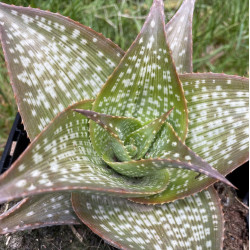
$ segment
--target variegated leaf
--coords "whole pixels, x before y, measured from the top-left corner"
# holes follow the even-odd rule
[[[123,55],[123,51],[109,40],[89,28],[82,25],[60,15],[45,11],[29,8],[12,6],[0,3],[0,27],[1,39],[4,50],[10,76],[17,102],[24,124],[30,138],[32,139],[60,112],[70,105],[84,99],[89,99],[94,98]]]
[[[114,156],[121,161],[128,161],[132,159],[124,144],[124,141],[127,135],[136,130],[142,126],[140,122],[134,118],[130,118],[117,116],[112,116],[98,113],[93,111],[76,109],[78,110],[74,110],[86,116],[87,118],[92,120],[99,125],[103,129],[100,129],[102,132],[98,138],[93,133],[91,137],[93,143],[93,147],[99,155],[101,157],[108,154]]]
[[[249,124],[248,113],[248,101],[249,92],[248,79],[241,77],[222,74],[206,73],[180,74],[180,78],[183,84],[188,103],[189,115],[189,132],[186,141],[186,145],[190,148],[208,163],[222,174],[226,175],[248,160],[248,128]],[[154,203],[165,202],[181,198],[198,191],[214,183],[214,180],[203,175],[196,179],[196,174],[190,171],[173,169],[169,171],[171,181],[166,190],[161,194],[145,199],[145,202]]]
[[[136,160],[138,161],[117,162],[113,161],[108,157],[103,157],[106,163],[118,172],[124,175],[137,177],[142,176],[149,175],[153,173],[162,169],[169,169],[173,168],[182,169],[188,169],[208,176],[224,182],[229,185],[233,186],[226,178],[213,168],[185,145],[181,141],[176,135],[172,127],[168,124],[164,124],[163,128],[161,132],[157,137],[152,147],[146,155],[146,159]],[[168,184],[177,185],[177,183],[173,175]],[[192,182],[196,182],[195,177]]]
[[[172,52],[172,56],[178,73],[186,73],[184,72],[190,73],[193,71],[192,58],[192,23],[195,0],[184,0],[181,6],[171,20],[166,24],[167,41],[169,45]]]
[[[140,196],[145,193],[145,195],[153,194],[162,191],[166,188],[168,181],[168,174],[157,173],[143,178],[129,178],[119,175],[109,168],[93,149],[89,137],[89,132],[88,119],[72,110],[77,109],[91,109],[92,106],[91,101],[84,101],[70,107],[63,112],[34,140],[22,155],[13,165],[10,169],[0,176],[0,202],[24,196],[48,192],[52,192],[64,190],[81,190],[92,191],[122,196]]]
[[[217,169],[224,175],[226,175],[239,166],[248,160],[249,146],[249,79],[243,77],[211,73],[189,74],[180,75],[184,88],[186,97],[188,101],[188,106],[190,113],[189,119],[190,123],[188,137],[185,143],[191,148],[205,160]]]
[[[89,28],[82,25],[60,15],[37,9],[27,8],[8,5],[1,3],[0,8],[0,26],[1,40],[4,50],[6,60],[18,106],[20,112],[26,129],[30,138],[33,139],[50,121],[53,117],[67,106],[83,99],[93,98],[99,91],[101,87],[114,68],[118,64],[124,53],[120,48],[99,34]],[[183,40],[182,32],[178,32],[175,37],[179,41]],[[170,21],[174,31],[179,24],[175,21]],[[172,48],[174,61],[178,62],[175,56],[177,47]],[[172,32],[167,29],[167,39],[171,37]],[[185,16],[185,12],[181,11],[180,14]],[[181,57],[186,56],[183,52]],[[190,41],[190,35],[187,40]],[[186,5],[185,0],[183,5]]]
[[[154,120],[128,135],[124,142],[126,146],[127,145],[131,145],[135,146],[137,151],[133,159],[137,160],[143,158],[147,152],[154,141],[156,136],[165,122],[167,118],[173,109],[173,108],[163,114],[158,118]]]
[[[74,110],[84,115],[88,118],[94,121],[99,125],[104,128],[106,132],[110,135],[110,150],[104,151],[107,146],[100,142],[102,150],[102,159],[111,167],[121,174],[132,177],[141,177],[147,175],[152,175],[155,171],[159,171],[160,169],[181,168],[192,170],[220,180],[230,185],[232,184],[219,173],[182,143],[180,139],[176,135],[171,125],[167,124],[164,126],[166,127],[160,134],[158,133],[170,113],[173,109],[165,113],[160,117],[145,125],[124,137],[124,145],[118,136],[118,128],[115,128],[114,123],[119,121],[120,127],[123,122],[130,128],[135,128],[134,125],[138,126],[140,122],[136,123],[136,119],[111,116],[109,116],[92,111],[76,109],[78,110]],[[127,146],[134,147],[135,153],[133,159],[131,159],[127,150]],[[146,159],[141,159],[146,155]],[[121,162],[117,161],[117,157]],[[149,150],[151,146],[153,147]]]
[[[173,106],[175,107],[168,120],[173,126],[175,130],[182,140],[185,140],[187,129],[187,109],[185,100],[183,90],[181,85],[167,45],[164,21],[163,5],[162,1],[154,1],[152,8],[140,33],[119,64],[98,95],[94,103],[93,110],[100,113],[118,116],[135,117],[143,123],[158,117],[163,113],[169,111]],[[91,121],[91,134],[98,138],[101,134],[100,128]]]
[[[137,119],[133,118],[129,118],[117,116],[112,116],[98,113],[93,111],[83,110],[74,110],[84,115],[88,118],[92,120],[99,125],[105,130],[99,138],[92,134],[93,142],[94,149],[98,152],[101,157],[106,154],[104,149],[107,147],[107,141],[109,141],[110,146],[113,150],[114,156],[121,161],[130,161],[132,156],[134,160],[135,159],[141,159],[145,154],[148,150],[154,140],[156,135],[172,110],[165,113],[160,117],[145,125],[141,125],[141,124]],[[131,151],[130,154],[128,153],[127,149]],[[129,155],[133,154],[133,156]]]
[[[211,188],[200,193],[188,197],[183,200],[179,200],[172,203],[161,205],[144,205],[133,203],[125,199],[112,197],[104,197],[93,194],[93,195],[82,194],[76,193],[72,194],[72,202],[74,210],[83,223],[87,225],[94,232],[113,245],[121,249],[154,249],[158,250],[163,249],[171,250],[182,249],[206,249],[208,250],[221,249],[223,238],[223,218],[219,200],[213,188]]]
[[[118,136],[120,140],[125,140],[127,136],[133,132],[141,127],[142,127],[142,125],[137,119],[133,118],[124,117],[107,115],[106,114],[102,114],[89,110],[76,109],[75,111],[76,111],[86,116],[87,118],[92,120],[109,132],[109,134],[114,134]]]
[[[68,224],[80,224],[80,221],[76,215],[72,208],[71,201],[71,194],[66,192],[62,193],[58,192],[51,194],[39,195],[32,197],[26,198],[21,201],[7,211],[0,215],[0,234],[13,232],[23,230],[38,228],[48,226]]]

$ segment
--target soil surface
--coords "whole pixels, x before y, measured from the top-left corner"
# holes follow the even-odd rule
[[[224,244],[223,250],[245,250],[249,249],[249,213],[248,206],[242,202],[240,200],[237,196],[237,194],[235,190],[221,183],[219,183],[215,186],[217,190],[221,200],[224,216],[225,223]],[[248,203],[248,196],[246,201],[244,202]]]
[[[41,250],[45,249],[52,250],[67,250],[90,249],[114,250],[117,249],[107,244],[100,238],[91,232],[86,226],[82,225],[83,226],[55,226],[31,230],[4,235],[0,235],[0,250],[12,250],[16,249],[23,250]],[[249,249],[248,226],[247,221],[248,207],[239,200],[235,191],[224,185],[219,183],[216,186],[218,192],[220,196],[223,209],[225,222],[225,228],[224,245],[223,250],[244,250]]]

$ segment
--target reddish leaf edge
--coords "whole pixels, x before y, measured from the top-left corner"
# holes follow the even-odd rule
[[[34,138],[28,146],[20,155],[16,161],[12,164],[10,168],[7,169],[4,173],[0,175],[0,181],[11,171],[15,168],[15,167],[19,161],[23,156],[27,150],[31,147],[31,143],[33,143],[40,139],[41,134],[43,134],[45,130],[47,130],[48,127],[51,126],[58,117],[65,112],[73,108],[74,106],[79,104],[80,103],[91,102],[92,104],[94,100],[80,100],[79,102],[75,103],[72,105],[70,105],[61,112],[56,115],[53,120],[51,120],[47,126]]]
[[[39,189],[38,191],[34,192],[24,192],[23,191],[22,196],[18,195],[12,196],[7,199],[2,200],[0,196],[0,204],[2,203],[11,201],[19,198],[23,198],[34,195],[38,195],[44,193],[54,192],[58,191],[84,191],[103,192],[107,192],[111,194],[119,194],[123,195],[125,194],[127,198],[131,195],[136,195],[140,196],[142,195],[144,196],[151,195],[164,191],[167,186],[169,182],[168,176],[166,174],[165,178],[166,180],[164,185],[161,189],[156,192],[157,191],[148,191],[143,193],[139,191],[133,191],[132,193],[121,188],[114,189],[92,188],[94,187],[88,188],[87,186],[83,187],[76,187],[72,186],[71,185],[70,190],[68,186],[57,188],[53,188]],[[93,100],[83,100],[67,107],[66,109],[61,112],[46,126],[44,130],[39,133],[36,137],[28,146],[15,162],[11,165],[12,166],[1,175],[0,176],[0,182],[11,172],[18,167],[18,164],[21,159],[25,156],[26,150],[27,152],[30,148],[41,136],[54,121],[56,119],[64,113],[71,109],[73,113],[74,107],[80,104],[88,103],[93,103]]]
[[[27,224],[20,226],[19,225],[15,226],[13,230],[8,230],[6,231],[2,229],[2,231],[0,228],[0,235],[3,234],[1,235],[12,233],[14,233],[18,231],[23,231],[28,229],[31,230],[43,227],[61,225],[79,225],[83,224],[80,221],[80,219],[78,222],[71,220],[65,221],[67,220],[65,220],[61,221],[44,222],[37,223],[39,222]],[[14,205],[9,209],[0,215],[0,222],[4,219],[20,209],[31,199],[31,197],[27,197],[25,198],[24,198],[16,204]],[[78,216],[75,217],[78,218]]]
[[[99,231],[93,227],[90,223],[88,223],[81,217],[80,213],[78,213],[77,209],[77,205],[79,198],[78,194],[76,193],[72,193],[71,196],[71,200],[73,209],[78,218],[80,219],[83,224],[84,224],[91,229],[90,230],[96,234],[104,240],[109,244],[119,249],[125,250],[128,248],[125,248],[120,244],[117,242],[112,240],[104,235]],[[221,228],[222,226],[222,237],[219,237],[221,238],[216,240],[220,241],[219,245],[222,247],[219,249],[222,249],[224,239],[225,223],[224,214],[222,208],[221,201],[217,192],[214,187],[211,186],[204,189],[202,191],[206,190],[210,191],[215,198],[217,207],[219,208],[219,212],[222,220]],[[187,197],[182,197],[184,198],[179,198],[182,200],[183,200]],[[155,205],[153,204],[145,204],[148,205]],[[133,201],[133,200],[128,199],[128,200]]]
[[[164,5],[163,0],[154,0],[149,12],[143,25],[143,26],[133,42],[124,54],[119,63],[115,68],[110,76],[108,77],[106,82],[104,83],[96,97],[95,101],[94,101],[92,110],[95,111],[96,101],[97,103],[98,98],[104,90],[109,82],[109,79],[117,72],[120,67],[120,66],[124,60],[124,58],[128,52],[134,48],[135,44],[139,39],[141,34],[145,29],[149,22],[149,18],[153,9],[157,7],[156,5],[161,5],[162,9],[161,10],[162,23],[163,27],[165,27]],[[166,29],[164,28],[164,33],[166,46],[168,49],[170,56],[171,62],[170,62],[173,66],[174,73],[176,74],[179,85],[180,83],[181,93],[184,97],[185,109],[186,114],[187,112],[186,119],[186,127],[183,136],[181,139],[184,143],[187,136],[188,130],[188,108],[183,87],[177,71],[176,68],[174,61],[173,62],[172,52],[169,45],[167,41],[167,38]]]
[[[192,5],[192,9],[190,11],[191,15],[190,16],[190,23],[189,30],[188,39],[190,39],[190,44],[189,51],[190,49],[190,54],[189,63],[190,61],[189,68],[189,72],[186,73],[192,73],[193,71],[193,47],[192,30],[193,16],[194,8],[196,0],[183,0],[183,1],[176,13],[174,15],[167,24],[166,23],[165,29],[172,24],[173,21],[174,23],[175,18],[179,18],[177,17],[181,14],[182,8],[185,8],[186,6],[186,5],[190,4]]]
[[[57,13],[52,12],[48,10],[42,10],[39,8],[33,8],[29,6],[30,7],[17,6],[13,4],[10,5],[5,3],[0,2],[0,7],[2,5],[14,7],[16,9],[31,9],[39,13],[43,13],[43,12],[52,16],[55,15],[62,19],[75,25],[81,28],[83,28],[104,40],[106,40],[109,45],[113,48],[118,50],[120,58],[122,58],[125,52],[116,44],[110,39],[105,37],[102,33],[99,33],[91,28],[80,23],[68,17],[66,17],[57,12]],[[0,25],[0,38],[2,49],[4,56],[5,60],[5,64],[12,88],[14,93],[14,97],[17,105],[18,111],[21,115],[22,117],[22,111],[19,106],[19,103],[23,102],[22,101],[19,97],[16,90],[10,68],[9,60],[7,55],[6,50],[5,44],[2,38],[2,29]],[[22,123],[26,132],[28,137],[31,141],[35,139],[37,137],[32,137],[26,129],[25,121],[24,123],[22,119]],[[45,129],[47,126],[43,128]],[[53,121],[54,119],[50,120]]]

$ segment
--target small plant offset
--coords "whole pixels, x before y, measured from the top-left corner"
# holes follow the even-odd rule
[[[212,185],[219,180],[232,185],[224,176],[245,162],[248,157],[248,79],[238,76],[210,73],[192,73],[192,20],[194,0],[185,0],[174,17],[165,25],[163,0],[154,0],[149,14],[141,31],[129,49],[125,53],[116,45],[95,31],[60,15],[41,10],[0,4],[1,39],[18,107],[31,142],[29,146],[9,170],[0,177],[0,202],[4,202],[20,198],[24,198],[0,217],[0,233],[6,233],[46,226],[68,224],[85,224],[110,244],[122,249],[221,249],[223,240],[223,217],[218,196]]]

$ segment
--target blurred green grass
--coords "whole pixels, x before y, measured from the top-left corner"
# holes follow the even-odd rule
[[[249,24],[249,4],[248,0],[232,0],[228,1],[214,0],[197,0],[195,10],[193,24],[193,46],[194,72],[202,72],[209,71],[248,76],[249,38],[248,30]],[[66,1],[54,0],[4,0],[5,3],[33,7],[60,13],[73,19],[102,33],[121,47],[126,51],[140,30],[146,16],[153,0],[70,0]],[[16,114],[16,109],[15,101],[10,84],[2,53],[0,55],[0,156],[3,149]],[[166,14],[166,19],[169,20],[182,1],[180,0],[165,0]]]

